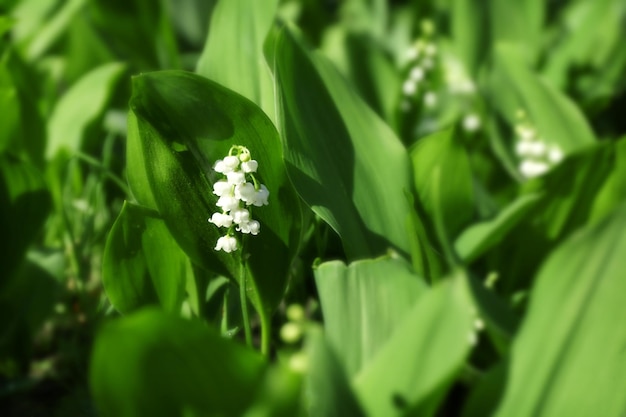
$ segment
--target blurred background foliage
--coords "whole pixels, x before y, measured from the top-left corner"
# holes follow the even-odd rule
[[[271,69],[277,80],[290,70],[303,77],[292,82],[310,84],[312,100],[328,100],[319,90],[334,82],[361,97],[344,103],[377,115],[386,123],[380,138],[399,137],[408,150],[408,157],[393,159],[393,168],[414,165],[413,178],[403,178],[417,211],[409,228],[433,245],[407,240],[397,229],[386,236],[419,274],[435,281],[446,273],[449,263],[442,254],[454,250],[478,277],[505,270],[510,273],[501,289],[512,310],[500,339],[474,355],[474,362],[488,367],[496,363],[497,349],[508,350],[512,330],[525,310],[528,291],[540,265],[552,250],[582,226],[610,227],[601,222],[626,196],[624,158],[626,92],[626,3],[619,0],[488,0],[291,0],[250,2],[229,0],[231,7],[256,7],[255,11],[231,21],[226,0],[0,0],[0,211],[0,409],[3,415],[58,416],[96,415],[87,378],[94,337],[103,322],[148,303],[206,318],[215,327],[223,326],[222,311],[229,313],[228,331],[240,325],[239,312],[222,306],[232,284],[189,263],[183,253],[167,254],[206,290],[206,298],[183,279],[166,299],[153,288],[150,297],[113,307],[102,286],[104,250],[109,232],[149,222],[178,250],[158,216],[132,203],[142,199],[127,186],[127,115],[132,76],[158,70],[194,70],[253,100],[276,123],[275,93],[290,101],[289,78],[274,91]],[[291,356],[296,350],[277,330],[291,319],[286,306],[295,302],[306,307],[307,320],[322,321],[318,293],[344,291],[328,284],[328,274],[350,274],[361,265],[327,264],[313,272],[310,267],[315,259],[350,261],[384,254],[373,233],[368,239],[340,237],[334,232],[349,223],[350,212],[336,224],[322,213],[305,211],[299,257],[291,264],[289,288],[274,318],[275,356]],[[218,368],[214,372],[238,372],[236,380],[224,382],[251,394],[248,402],[225,398],[222,412],[240,414],[245,409],[282,410],[287,416],[294,406],[272,390],[297,390],[287,374],[260,375],[266,366],[243,350],[231,353],[242,369]],[[116,343],[116,332],[144,332],[146,340],[172,334],[191,343],[172,348],[191,358],[185,370],[211,365],[194,339],[195,323],[181,327],[151,310],[106,330],[99,343]],[[528,121],[568,158],[547,177],[527,182],[516,150],[516,128]],[[271,36],[272,21],[295,23],[307,44],[325,58],[308,79],[309,66],[272,65],[271,40],[298,55],[301,41]],[[330,374],[337,361],[348,361],[349,377],[361,364],[342,343],[341,329],[329,327],[327,341],[313,330],[305,348]],[[357,395],[345,387],[344,374],[333,379],[345,416],[363,413],[355,396],[374,398],[377,367],[357,381]],[[413,394],[422,411],[437,409],[443,398],[424,397],[428,387]],[[433,172],[440,168],[449,173],[449,192],[441,199]],[[415,45],[437,47],[430,62],[410,54]],[[325,196],[303,194],[296,175],[289,176],[305,203]],[[150,380],[128,380],[128,390],[152,388]],[[384,195],[394,209],[407,204],[404,195]],[[191,389],[188,400],[199,408],[209,401]],[[459,415],[453,400],[439,409],[439,415]],[[424,314],[437,318],[438,298],[422,308]],[[460,284],[456,281],[438,292],[444,301]],[[322,164],[326,154],[322,146],[310,158]],[[205,334],[207,345],[220,344],[217,333]],[[310,389],[319,389],[321,375],[311,374]],[[448,311],[450,326],[463,326],[453,311]],[[256,29],[252,53],[244,34]],[[153,374],[160,378],[174,371],[165,365]],[[473,400],[468,407],[480,416],[481,400]],[[455,386],[448,396],[465,398],[466,392]],[[343,79],[324,69],[324,62],[331,62]],[[408,268],[388,258],[383,268]],[[425,75],[414,71],[416,62],[431,70]],[[319,403],[314,407],[322,416],[331,405]],[[363,291],[363,306],[378,289]],[[130,358],[119,367],[140,369]],[[311,115],[293,110],[298,123]],[[135,353],[151,347],[129,343]],[[374,223],[378,213],[360,213]],[[327,307],[342,317],[341,306]],[[103,414],[116,415],[114,407]]]

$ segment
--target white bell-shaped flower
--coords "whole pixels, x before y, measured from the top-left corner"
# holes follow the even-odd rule
[[[257,171],[258,166],[258,162],[255,160],[250,160],[241,163],[241,167],[244,173],[253,173]]]
[[[233,187],[232,184],[231,184],[226,181],[217,181],[213,186],[213,193],[218,196],[220,197],[226,195],[230,195]]]
[[[228,183],[232,185],[244,184],[245,180],[245,175],[243,172],[239,171],[231,171],[226,174]]]
[[[231,226],[233,222],[233,218],[231,215],[223,213],[215,212],[212,216],[208,221],[214,224],[219,227],[225,227],[227,228]]]
[[[237,250],[238,245],[235,237],[227,235],[219,238],[216,243],[215,250],[217,251],[222,250],[227,253]]]
[[[216,204],[217,206],[222,208],[223,211],[228,212],[238,207],[239,207],[239,200],[233,196],[228,195],[224,195],[219,198]]]
[[[243,208],[236,208],[231,211],[230,214],[232,216],[233,220],[234,223],[239,225],[247,223],[250,219],[250,214],[248,210]]]

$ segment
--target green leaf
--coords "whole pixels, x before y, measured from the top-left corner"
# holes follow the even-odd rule
[[[576,105],[529,69],[522,56],[517,46],[500,42],[495,49],[495,71],[491,78],[490,93],[503,116],[508,119],[511,124],[515,124],[515,115],[518,109],[523,109],[545,142],[559,145],[564,152],[568,153],[595,143],[596,139],[589,125]]]
[[[324,57],[309,53],[304,47],[293,29],[283,28],[275,40],[275,62],[271,62],[274,69],[279,105],[280,128],[284,144],[284,155],[290,179],[306,204],[339,234],[349,259],[379,256],[391,246],[405,253],[409,252],[408,235],[404,224],[409,211],[403,192],[410,189],[409,160],[405,149],[397,137],[356,94]]]
[[[162,219],[151,210],[125,202],[121,211],[109,234],[106,244],[103,262],[103,284],[108,297],[114,307],[123,314],[149,304],[157,304],[169,312],[179,312],[185,295],[186,273],[188,269],[187,259],[170,234]]]
[[[507,206],[493,218],[472,225],[464,230],[460,235],[455,242],[455,248],[459,256],[466,262],[470,263],[492,248],[500,243],[507,234],[517,226],[536,205],[540,198],[538,194],[529,194],[519,197]]]
[[[200,416],[217,415],[241,415],[252,402],[258,385],[262,382],[264,367],[262,358],[253,352],[226,339],[197,321],[189,321],[152,309],[146,309],[128,317],[108,323],[99,333],[93,348],[90,369],[90,386],[99,415],[104,417],[161,416],[166,417],[188,415]]]
[[[0,131],[0,152],[4,152],[21,133],[21,114],[18,90],[14,83],[10,72],[6,62],[6,55],[3,55],[0,59],[0,108],[3,109],[0,113],[0,125],[2,128]]]
[[[436,215],[441,215],[448,238],[455,236],[462,227],[468,224],[474,216],[474,199],[473,178],[468,156],[462,144],[453,130],[444,130],[420,139],[411,150],[411,155],[413,166],[415,187],[419,201],[427,216],[432,220],[436,220]],[[433,174],[437,169],[442,174],[439,183]],[[439,194],[438,201],[434,198]]]
[[[86,129],[102,115],[111,96],[115,85],[125,70],[125,65],[118,63],[110,63],[97,68],[82,77],[59,101],[54,109],[49,122],[48,131],[49,136],[45,155],[50,159],[63,150],[72,154],[80,150]]]
[[[356,417],[365,415],[350,384],[341,362],[329,344],[324,337],[320,329],[314,328],[307,332],[305,348],[308,362],[308,370],[305,381],[305,398],[307,398],[307,415],[314,417],[341,417],[345,416]]]
[[[229,0],[218,2],[213,12],[208,36],[196,70],[200,74],[215,81],[255,102],[271,119],[275,119],[275,104],[273,83],[263,55],[263,44],[273,22],[279,0],[260,1],[254,0]]]
[[[471,348],[469,338],[472,334],[472,307],[462,277],[457,276],[443,282],[421,296],[396,329],[388,342],[355,379],[355,387],[368,416],[373,416],[432,415],[463,364]]]
[[[626,373],[626,329],[616,324],[616,318],[626,316],[626,308],[622,296],[626,291],[626,283],[624,279],[626,244],[626,206],[622,205],[610,216],[598,224],[585,229],[564,243],[552,253],[541,269],[531,293],[531,300],[526,318],[512,348],[506,392],[495,415],[511,417],[520,416],[552,416],[556,415],[579,416],[597,415],[621,417],[626,409],[626,381],[623,377]]]
[[[214,162],[227,155],[232,145],[245,145],[259,164],[258,178],[270,191],[269,205],[254,210],[252,216],[262,224],[259,236],[251,236],[246,241],[245,251],[248,255],[246,276],[251,280],[249,296],[257,308],[265,312],[274,308],[281,300],[292,255],[297,248],[299,236],[300,208],[295,194],[288,181],[281,157],[281,144],[274,126],[264,113],[253,103],[233,92],[200,76],[180,71],[168,71],[141,75],[134,78],[129,135],[129,154],[138,159],[129,161],[129,182],[141,205],[155,204],[173,236],[193,262],[205,268],[240,280],[240,250],[230,254],[213,250],[217,240],[224,232],[206,221],[216,209],[217,196],[213,194],[212,184],[220,178],[212,169]]]
[[[342,25],[327,29],[323,47],[325,53],[352,84],[367,103],[379,116],[389,123],[394,120],[401,83],[400,75],[384,49],[370,34],[348,32]]]
[[[507,293],[521,288],[525,288],[541,262],[553,248],[574,231],[597,219],[592,218],[595,199],[613,171],[616,161],[615,143],[601,142],[591,148],[572,154],[545,175],[526,182],[522,187],[522,195],[531,195],[540,196],[539,200],[503,240],[489,252],[490,269],[496,271],[508,271],[502,277],[500,289]],[[617,199],[612,201],[613,207],[621,200]],[[608,210],[611,206],[604,206],[603,210]]]
[[[31,164],[12,157],[8,155],[0,155],[0,232],[3,237],[0,252],[0,286],[9,278],[22,259],[28,247],[40,231],[47,217],[51,207],[51,200],[41,173]]]
[[[369,361],[387,341],[396,327],[426,289],[424,281],[414,274],[406,262],[399,259],[386,257],[375,260],[358,261],[347,266],[341,261],[326,262],[317,267],[314,272],[324,318],[326,337],[350,377],[356,375]]]

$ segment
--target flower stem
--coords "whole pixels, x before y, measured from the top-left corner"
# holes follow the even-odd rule
[[[264,311],[259,313],[261,322],[261,352],[265,357],[269,357],[270,345],[271,325],[271,321],[269,315]]]
[[[240,301],[241,305],[245,336],[246,344],[247,346],[252,347],[252,339],[251,332],[250,319],[248,309],[247,299],[246,272],[245,263],[242,258],[241,264],[240,283],[239,282],[240,294]]]

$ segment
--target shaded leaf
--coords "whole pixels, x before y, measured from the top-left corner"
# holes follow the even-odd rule
[[[258,310],[267,311],[278,305],[284,291],[289,263],[298,243],[300,214],[297,198],[288,182],[281,156],[281,147],[277,132],[268,117],[253,103],[233,92],[200,76],[180,71],[167,71],[134,77],[129,136],[129,153],[140,156],[129,169],[129,182],[137,198],[145,198],[148,205],[155,204],[173,236],[193,262],[208,269],[237,279],[241,278],[240,262],[241,250],[228,254],[214,249],[217,240],[224,232],[206,221],[216,209],[217,196],[213,194],[212,184],[219,178],[212,170],[213,163],[227,155],[231,145],[245,145],[259,164],[258,178],[270,191],[269,205],[254,209],[252,216],[261,223],[261,233],[246,240],[245,249],[250,256],[246,263],[249,295]]]
[[[284,142],[284,155],[290,179],[305,202],[340,235],[349,259],[378,256],[391,246],[408,254],[409,249],[408,238],[404,223],[408,213],[403,191],[410,189],[409,162],[405,149],[392,131],[364,103],[323,56],[307,52],[293,29],[283,28],[275,40],[274,70],[280,105],[281,134]]]
[[[305,380],[305,398],[307,398],[307,415],[323,417],[364,416],[364,414],[354,392],[351,387],[343,366],[340,360],[335,355],[333,350],[327,342],[319,329],[312,329],[307,334],[305,350],[308,357],[309,368]]]
[[[108,236],[103,259],[103,284],[108,297],[114,307],[123,314],[149,304],[158,304],[167,311],[179,312],[185,295],[186,273],[188,269],[187,259],[170,234],[163,220],[153,211],[125,202],[121,211]]]
[[[430,135],[419,140],[411,150],[415,187],[420,203],[428,217],[432,220],[436,220],[437,210],[442,217],[448,238],[455,236],[474,216],[474,195],[472,173],[468,156],[464,148],[453,130],[445,130]],[[437,169],[442,174],[438,184],[433,174]],[[439,194],[439,202],[434,198]]]
[[[109,323],[100,331],[94,345],[91,359],[90,382],[93,397],[100,415],[105,417],[158,416],[168,417],[186,415],[204,416],[215,415],[241,415],[253,401],[257,386],[261,383],[265,366],[261,357],[255,353],[222,337],[199,322],[186,320],[152,309],[146,309],[135,314]]]

